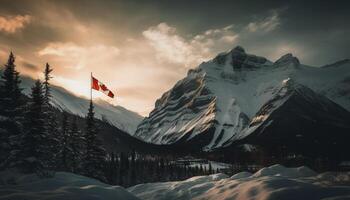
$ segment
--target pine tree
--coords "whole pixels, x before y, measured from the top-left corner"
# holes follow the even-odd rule
[[[135,150],[132,150],[130,164],[130,170],[129,185],[135,185],[137,180],[136,179],[136,154]]]
[[[204,173],[203,165],[201,163],[200,166],[199,170],[201,175],[204,175],[205,171]]]
[[[68,156],[71,162],[71,172],[73,172],[75,173],[79,171],[79,164],[81,163],[82,157],[82,152],[81,152],[83,148],[83,137],[81,132],[78,127],[77,122],[77,117],[74,116],[72,119],[72,122],[69,129],[69,133],[70,139],[68,142],[71,152],[69,153],[72,153]]]
[[[71,139],[69,134],[68,127],[68,120],[67,113],[63,112],[62,116],[61,131],[61,139],[62,137],[61,144],[61,154],[60,152],[61,158],[61,165],[60,169],[64,171],[70,171],[70,159],[71,151],[69,143],[70,139]]]
[[[209,167],[208,172],[209,176],[211,174],[213,174],[213,170],[212,167],[211,162],[209,162]]]
[[[124,181],[127,169],[126,170],[127,163],[125,162],[128,162],[128,159],[125,158],[127,158],[123,152],[120,152],[120,157],[119,155],[120,160],[119,167],[119,178],[118,176],[119,180],[118,185],[124,185],[125,183],[125,181]]]
[[[98,135],[98,131],[95,119],[94,118],[94,107],[92,101],[90,101],[89,109],[86,118],[85,142],[85,148],[84,157],[82,162],[83,166],[83,174],[103,181],[107,179],[105,179],[104,170],[104,165],[105,161],[106,153],[105,149],[102,146],[102,142],[99,140]]]
[[[45,77],[44,77],[45,79],[43,83],[44,93],[45,103],[49,103],[51,96],[51,90],[49,81],[50,81],[52,77],[51,74],[51,73],[53,70],[47,62],[45,68],[44,73]]]
[[[117,184],[117,176],[118,164],[118,160],[117,155],[113,152],[109,154],[108,155],[108,164],[107,164],[105,169],[106,171],[106,175],[107,181],[108,183],[113,185]]]
[[[5,168],[13,165],[19,160],[18,155],[20,144],[20,138],[22,134],[23,128],[22,129],[23,116],[22,116],[24,105],[24,101],[22,97],[22,90],[19,85],[20,85],[21,81],[20,82],[19,72],[16,72],[15,57],[11,51],[8,60],[4,67],[0,82],[0,148],[0,168]]]
[[[60,155],[62,147],[59,145],[63,143],[61,143],[61,139],[62,139],[59,134],[57,119],[53,108],[50,104],[51,98],[52,97],[51,92],[50,81],[52,78],[51,73],[53,70],[48,63],[47,63],[45,67],[44,74],[43,91],[44,97],[43,112],[45,116],[45,133],[47,137],[47,142],[48,146],[47,151],[48,167],[53,170],[58,166],[62,164],[58,162],[63,160],[58,158],[63,156]]]
[[[79,163],[81,162],[82,156],[81,150],[83,149],[82,138],[81,132],[79,130],[77,124],[75,115],[74,117],[73,117],[71,125],[68,124],[68,116],[66,112],[63,112],[61,127],[61,147],[60,160],[62,161],[58,162],[61,164],[60,170],[62,170],[72,172],[78,172],[79,170]]]
[[[23,161],[21,166],[24,172],[30,172],[28,173],[36,172],[40,173],[47,169],[47,162],[46,158],[47,150],[47,140],[45,132],[45,115],[43,114],[44,100],[42,84],[39,79],[37,80],[31,90],[31,98],[29,102],[28,109],[26,115],[26,119],[25,124],[26,130],[23,137],[22,149],[21,150]]]

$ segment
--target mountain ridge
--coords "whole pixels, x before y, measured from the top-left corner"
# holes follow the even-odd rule
[[[107,102],[100,99],[96,99],[98,100],[94,100],[95,111],[95,115],[97,119],[103,120],[116,127],[132,135],[135,131],[137,126],[143,117],[138,114],[120,106],[115,106]],[[62,111],[65,111],[77,115],[81,117],[85,117],[88,109],[89,104],[89,100],[82,97],[77,96],[66,89],[60,86],[52,85],[52,93],[51,104],[55,107]],[[22,81],[21,86],[24,90],[23,89],[24,94],[28,95],[32,86],[35,81],[31,78],[26,76],[22,76],[21,79]]]
[[[215,131],[209,144],[202,146],[206,151],[220,147],[234,135],[240,132],[248,126],[249,122],[259,110],[278,90],[282,82],[288,78],[321,94],[335,102],[349,111],[350,107],[350,90],[346,81],[350,78],[349,62],[337,63],[338,68],[326,67],[313,67],[299,63],[299,59],[290,54],[285,55],[273,62],[263,57],[247,53],[242,47],[238,46],[230,51],[219,54],[209,62],[204,62],[194,69],[190,69],[186,77],[177,82],[174,87],[163,94],[161,98],[156,101],[154,110],[141,122],[136,131],[135,136],[148,142],[159,144],[172,144],[186,137],[188,141],[213,127]]]

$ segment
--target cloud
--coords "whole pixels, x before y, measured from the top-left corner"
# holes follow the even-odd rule
[[[218,48],[223,49],[226,45],[232,46],[239,35],[232,30],[233,26],[232,25],[219,29],[209,29],[204,32],[193,37],[187,38],[180,36],[177,32],[176,28],[169,25],[165,23],[161,23],[156,26],[150,27],[142,33],[151,46],[156,50],[158,60],[172,63],[183,64],[187,67],[187,66],[191,66],[196,65],[203,61],[208,59],[216,53]]]
[[[117,104],[141,112],[145,114],[153,108],[151,106],[154,102],[154,97],[159,95],[169,87],[168,82],[169,76],[172,76],[173,71],[168,68],[166,70],[158,66],[154,61],[155,60],[154,53],[146,43],[147,42],[138,40],[130,41],[124,46],[109,46],[105,44],[95,44],[88,46],[82,46],[72,42],[62,42],[48,43],[45,47],[38,51],[36,55],[42,57],[42,60],[48,60],[54,69],[54,73],[53,83],[62,86],[76,94],[88,97],[90,94],[89,86],[90,82],[90,73],[93,72],[94,76],[107,85],[116,95],[112,103]],[[101,98],[108,100],[103,93],[95,92],[93,98]],[[143,92],[147,91],[150,93],[140,98],[135,91]]]
[[[29,70],[35,71],[39,70],[39,67],[36,65],[32,63],[26,61],[22,61],[21,66]]]
[[[84,49],[85,48],[75,45],[77,44],[71,43],[64,43],[58,42],[56,43],[50,43],[43,49],[38,52],[39,55],[41,56],[45,55],[64,56],[68,56],[77,57],[83,53]]]
[[[221,27],[212,27],[208,29],[191,35],[180,32],[178,28],[166,23],[155,24],[146,28],[135,34],[127,34],[122,36],[120,41],[117,33],[111,37],[101,32],[98,24],[82,21],[70,12],[65,13],[61,11],[57,13],[45,13],[46,18],[43,23],[37,15],[35,23],[47,26],[60,33],[60,38],[51,38],[42,42],[39,50],[34,51],[36,60],[30,62],[38,65],[37,74],[34,68],[28,65],[23,65],[24,69],[35,76],[42,73],[40,69],[47,61],[54,69],[54,76],[53,83],[62,86],[78,95],[89,96],[89,78],[91,72],[115,92],[117,98],[113,99],[113,102],[146,115],[153,108],[154,100],[171,87],[181,78],[186,75],[187,70],[196,66],[202,62],[210,59],[221,52],[232,48],[241,42],[247,32],[244,25],[241,29],[240,24]],[[93,96],[104,98],[103,94],[97,93]],[[60,20],[62,16],[64,16],[64,21]]]
[[[45,60],[49,60],[50,65],[54,68],[54,74],[53,83],[61,86],[78,95],[82,95],[86,97],[90,94],[89,81],[90,74],[92,71],[97,78],[103,77],[102,81],[108,85],[113,90],[115,85],[112,78],[114,74],[113,69],[116,64],[116,62],[119,58],[120,52],[119,48],[102,44],[97,44],[86,46],[79,45],[72,42],[55,42],[53,43],[49,43],[43,48],[37,52],[37,55],[44,58]],[[93,97],[104,97],[104,94],[96,93]]]
[[[81,69],[85,67],[88,67],[92,65],[100,65],[104,60],[108,60],[113,59],[120,54],[119,48],[112,46],[108,46],[101,44],[94,45],[85,47],[86,46],[79,46],[74,43],[70,42],[66,43],[57,42],[55,43],[50,43],[44,48],[37,52],[39,56],[51,56],[55,57],[76,69]]]
[[[157,55],[159,59],[165,59],[177,63],[183,63],[187,62],[190,58],[192,51],[190,45],[186,42],[184,38],[181,37],[176,34],[176,28],[168,26],[166,23],[161,23],[156,26],[148,28],[147,30],[143,32],[143,36],[150,41],[150,43],[157,51],[158,55]]]
[[[0,31],[2,31],[8,33],[14,33],[19,30],[24,28],[32,19],[33,18],[29,15],[17,15],[15,16],[0,16]]]
[[[9,53],[1,49],[0,50],[0,61],[1,61],[0,65],[1,67],[4,63],[3,62],[7,61],[9,54]]]
[[[269,32],[274,30],[281,24],[279,14],[279,12],[275,10],[272,10],[270,16],[269,16],[261,20],[256,21],[254,22],[250,22],[246,27],[246,29],[250,32],[256,32],[260,31],[265,32]]]

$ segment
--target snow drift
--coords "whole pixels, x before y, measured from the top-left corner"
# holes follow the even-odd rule
[[[94,199],[113,200],[117,199],[126,200],[135,200],[139,199],[121,187],[117,186],[112,186],[105,184],[93,179],[71,173],[61,172],[56,173],[55,177],[40,179],[35,174],[27,175],[16,175],[11,172],[2,172],[0,179],[0,199],[15,200],[54,200],[90,200]]]
[[[6,171],[0,172],[0,199],[15,200],[22,199],[30,200],[34,199],[41,200],[52,200],[81,199],[87,200],[100,199],[107,200],[111,199],[134,200],[140,199],[147,200],[187,200],[191,199],[220,200],[226,199],[245,200],[283,200],[290,199],[327,200],[350,199],[350,172],[337,173],[333,172],[318,174],[307,167],[287,168],[281,165],[274,165],[262,169],[253,174],[246,172],[240,172],[230,177],[224,174],[214,174],[206,176],[198,176],[182,181],[140,184],[126,189],[118,186],[111,186],[90,178],[70,173],[60,172],[56,173],[55,177],[40,179],[35,174],[25,175],[17,174],[13,171]]]
[[[190,199],[215,200],[233,199],[238,200],[279,200],[294,199],[323,200],[350,199],[350,173],[326,173],[318,175],[313,171],[306,167],[292,168],[286,168],[280,165],[275,165],[260,170],[254,174],[247,172],[242,172],[229,177],[224,174],[216,174],[205,176],[193,177],[184,181],[159,183],[153,183],[143,184],[128,188],[127,190],[142,199],[149,200],[186,200]]]

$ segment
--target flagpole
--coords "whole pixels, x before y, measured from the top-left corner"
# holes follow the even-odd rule
[[[90,84],[90,100],[92,103],[92,73],[91,71]]]

